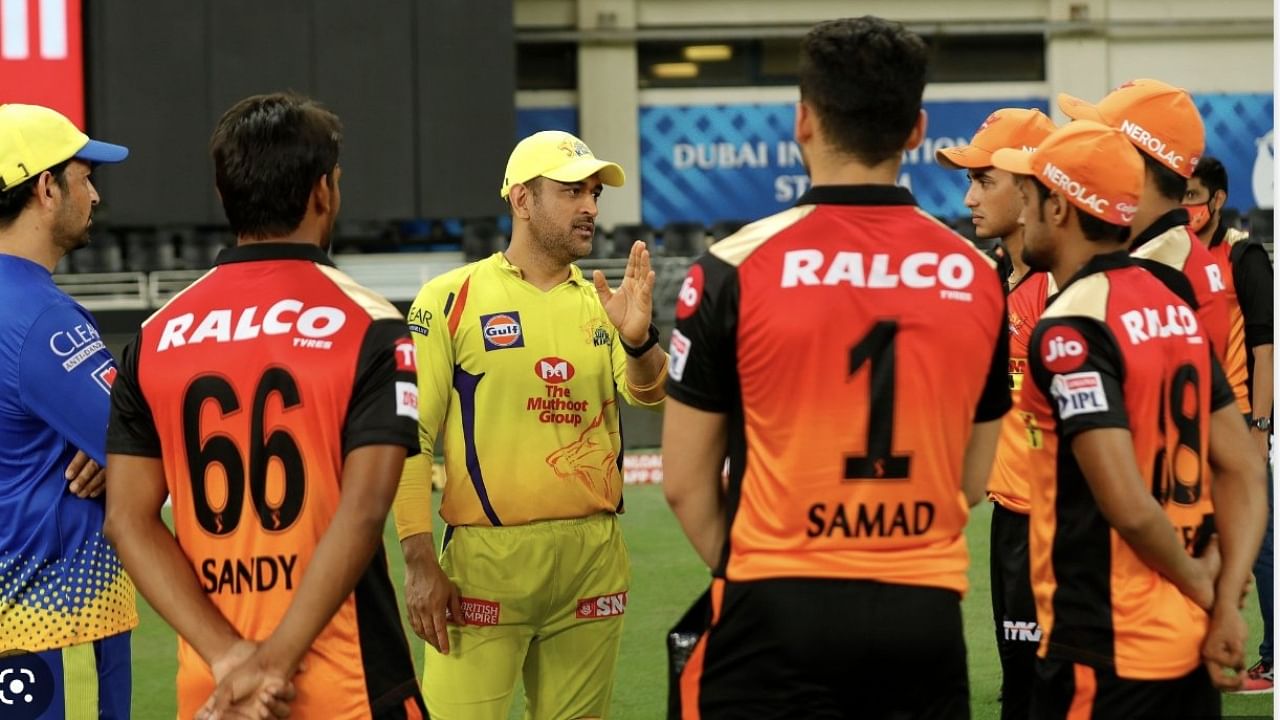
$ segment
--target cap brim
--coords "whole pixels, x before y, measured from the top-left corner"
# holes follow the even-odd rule
[[[129,154],[128,147],[90,139],[73,157],[90,163],[117,163],[126,159]]]
[[[625,182],[625,175],[621,167],[615,163],[594,158],[581,157],[543,174],[544,177],[561,182],[579,182],[598,173],[603,184],[615,187],[622,187]]]
[[[1061,92],[1057,97],[1059,109],[1070,118],[1076,120],[1090,120],[1101,123],[1107,124],[1096,106],[1077,97]]]
[[[1031,164],[1033,153],[1011,148],[1005,148],[996,151],[991,155],[992,166],[1019,175],[1033,175],[1034,171]]]
[[[972,169],[992,167],[991,153],[987,151],[972,145],[940,149],[936,151],[935,156],[938,164],[951,170],[964,169]]]

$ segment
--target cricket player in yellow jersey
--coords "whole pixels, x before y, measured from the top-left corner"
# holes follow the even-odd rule
[[[435,720],[507,718],[517,680],[523,675],[528,719],[598,718],[607,715],[630,578],[630,565],[616,515],[622,508],[622,449],[618,401],[658,409],[664,399],[667,362],[650,319],[655,278],[643,242],[632,247],[621,288],[612,291],[599,271],[588,281],[572,262],[589,255],[602,186],[622,186],[625,176],[620,166],[596,158],[582,141],[566,132],[546,131],[524,138],[511,153],[501,189],[514,217],[509,249],[430,280],[415,300],[408,317],[418,354],[422,457],[406,467],[394,509],[406,562],[406,601],[413,630],[427,641],[423,693]],[[431,533],[430,458],[443,424],[446,480],[440,514],[448,525],[438,563]]]

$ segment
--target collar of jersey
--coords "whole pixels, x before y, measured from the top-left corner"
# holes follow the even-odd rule
[[[494,263],[498,268],[514,278],[523,279],[523,271],[518,267],[508,261],[503,252],[499,251],[490,257],[490,261]],[[575,264],[570,264],[570,276],[567,281],[578,285],[583,286],[592,285],[585,278],[580,268]]]
[[[1180,207],[1166,213],[1158,218],[1145,230],[1134,238],[1129,250],[1133,252],[1146,243],[1156,238],[1175,227],[1188,225],[1191,221],[1188,211]]]
[[[1218,228],[1217,228],[1208,245],[1209,248],[1214,248],[1221,244],[1225,241],[1226,235],[1228,229],[1226,224],[1221,221],[1220,218]]]
[[[244,262],[283,260],[303,260],[331,266],[336,266],[328,254],[317,246],[309,243],[267,242],[256,242],[248,244],[239,245],[222,250],[217,257],[216,265]]]
[[[915,206],[916,202],[910,190],[900,186],[892,185],[866,184],[868,185],[823,185],[811,187],[796,202],[797,206],[805,205],[826,204],[872,206],[892,206],[896,205]]]
[[[1068,281],[1059,291],[1059,293],[1078,280],[1092,274],[1129,267],[1137,265],[1127,251],[1120,250],[1095,256],[1090,260],[1074,275]]]

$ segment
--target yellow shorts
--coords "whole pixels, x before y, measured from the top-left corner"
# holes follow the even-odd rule
[[[579,519],[547,521],[512,527],[455,527],[441,557],[441,566],[463,595],[464,625],[449,625],[450,655],[443,656],[427,645],[422,689],[432,720],[506,720],[518,678],[523,675],[528,719],[604,718],[608,711],[630,580],[630,563],[617,517],[607,513]]]

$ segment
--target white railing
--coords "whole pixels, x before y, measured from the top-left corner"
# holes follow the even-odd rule
[[[54,275],[55,282],[88,310],[146,309],[153,306],[148,291],[149,282],[146,272],[122,272],[120,273],[75,273]]]
[[[89,310],[156,309],[204,275],[208,270],[160,270],[148,272],[58,274],[53,277],[58,285]],[[407,302],[413,300],[426,281],[464,264],[460,253],[412,253],[338,257],[339,267],[358,283],[375,291],[392,301]],[[660,307],[669,299],[674,303],[674,296],[692,259],[656,256],[651,260],[658,277],[654,303]],[[585,259],[578,263],[587,279],[591,279],[594,270],[601,270],[614,288],[622,281],[627,259]]]
[[[172,271],[152,271],[149,275],[149,286],[148,297],[152,308],[159,308],[175,295],[185,289],[208,271],[202,270],[174,270]]]

